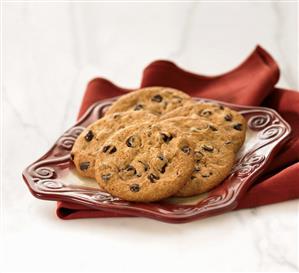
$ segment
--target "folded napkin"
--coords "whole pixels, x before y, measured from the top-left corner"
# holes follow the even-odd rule
[[[236,209],[248,208],[290,200],[299,197],[299,96],[297,92],[274,87],[279,78],[279,68],[273,58],[258,45],[251,55],[239,66],[230,72],[217,76],[203,76],[188,72],[180,68],[172,62],[162,60],[153,62],[144,69],[141,87],[156,86],[164,86],[176,88],[184,91],[192,96],[215,99],[237,104],[269,107],[275,109],[292,127],[291,137],[282,148],[268,167],[246,193]],[[83,99],[78,118],[82,116],[91,104],[99,100],[115,96],[123,95],[131,90],[118,87],[106,79],[96,78],[89,83]],[[113,217],[126,216],[121,214],[92,209],[84,206],[65,202],[58,202],[56,214],[63,219],[69,219],[95,217]]]

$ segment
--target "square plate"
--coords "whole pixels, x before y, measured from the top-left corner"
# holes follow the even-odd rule
[[[153,218],[162,221],[176,223],[187,222],[233,210],[248,188],[266,167],[275,153],[287,139],[291,131],[289,124],[275,111],[268,108],[243,106],[212,100],[193,98],[201,102],[210,102],[229,107],[241,113],[247,121],[248,126],[245,143],[238,154],[236,162],[229,176],[218,186],[209,192],[194,197],[182,198],[172,197],[155,203],[137,203],[125,201],[115,197],[101,190],[95,180],[81,177],[77,173],[70,158],[70,152],[76,139],[87,126],[104,115],[105,111],[117,98],[105,99],[91,106],[82,118],[73,127],[68,130],[56,141],[54,145],[46,154],[26,168],[23,172],[23,177],[32,194],[38,198],[48,200],[65,201],[84,205],[90,208],[116,212],[121,214]]]

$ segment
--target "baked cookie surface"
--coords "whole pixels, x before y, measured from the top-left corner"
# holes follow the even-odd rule
[[[222,126],[217,125],[211,121],[199,118],[195,116],[190,117],[188,116],[179,116],[174,118],[163,119],[158,122],[158,124],[166,124],[170,127],[173,134],[179,131],[188,136],[192,138],[192,140],[196,142],[204,140],[216,140],[220,142],[229,149],[234,151],[237,149],[236,144],[234,144],[232,140],[234,137],[233,133],[229,132]]]
[[[222,182],[228,175],[234,163],[236,153],[234,152],[235,148],[230,142],[231,136],[225,129],[209,121],[198,118],[180,117],[176,118],[171,118],[167,120],[160,121],[157,125],[162,125],[166,124],[171,128],[169,132],[173,135],[178,134],[179,131],[190,139],[195,143],[193,167],[193,170],[187,182],[174,196],[193,196],[210,190]]]
[[[187,183],[175,194],[175,196],[182,197],[198,195],[198,194],[206,192],[210,190],[222,182],[229,174],[233,166],[235,159],[235,153],[230,149],[224,146],[221,142],[217,141],[201,141],[197,142],[194,154],[194,168],[192,172],[191,176]]]
[[[169,126],[165,124],[161,125],[147,124],[131,126],[119,131],[107,140],[102,147],[102,151],[97,154],[95,170],[95,177],[101,187],[114,196],[130,201],[138,201],[145,202],[156,201],[171,196],[184,186],[190,176],[193,169],[194,155],[194,144],[191,140],[179,133],[172,135]]]
[[[167,119],[175,117],[183,116],[193,118],[197,118],[208,121],[212,122],[216,128],[220,128],[226,132],[229,135],[232,146],[234,146],[234,151],[237,152],[243,144],[245,140],[246,134],[246,122],[243,116],[238,112],[226,107],[217,104],[207,103],[194,102],[193,104],[178,108],[162,116],[161,119]]]
[[[78,172],[81,176],[90,177],[94,177],[94,171],[95,157],[99,150],[102,146],[106,139],[119,130],[128,126],[147,121],[153,121],[157,119],[157,117],[147,112],[125,112],[123,113],[114,113],[110,115],[106,115],[100,119],[89,125],[80,135],[76,140],[73,147],[71,152],[72,158]]]
[[[187,105],[192,102],[191,97],[183,92],[175,89],[162,87],[150,87],[146,88],[143,88],[129,93],[120,97],[117,101],[113,103],[107,111],[107,115],[116,112],[132,111],[139,112],[137,111],[145,112],[149,112],[158,116],[173,110],[177,108],[182,106]]]

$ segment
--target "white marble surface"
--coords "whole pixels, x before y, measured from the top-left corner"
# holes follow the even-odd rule
[[[270,3],[123,3],[75,3],[7,3],[3,3],[3,107],[4,117],[2,158],[3,162],[2,189],[2,246],[1,265],[3,271],[128,271],[298,271],[298,200],[259,208],[239,211],[187,224],[173,225],[140,218],[104,219],[89,219],[70,221],[62,221],[55,216],[55,203],[35,199],[29,192],[22,181],[21,172],[24,167],[43,154],[51,145],[75,120],[86,83],[95,76],[105,76],[123,87],[137,87],[140,82],[142,68],[151,61],[159,58],[170,59],[187,69],[210,75],[225,72],[240,63],[253,49],[257,43],[265,47],[277,60],[282,70],[279,86],[298,90],[298,78],[297,7],[295,3],[274,2]]]

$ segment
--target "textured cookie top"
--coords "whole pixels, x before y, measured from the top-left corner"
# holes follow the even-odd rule
[[[235,154],[232,149],[229,149],[220,142],[221,141],[214,140],[210,141],[201,141],[197,142],[194,152],[194,168],[189,179],[185,185],[174,195],[177,196],[192,196],[209,191],[223,181],[229,174],[234,163],[235,159]]]
[[[94,170],[95,156],[106,140],[106,139],[119,130],[128,126],[147,121],[151,122],[157,119],[157,117],[147,112],[127,112],[123,113],[115,113],[110,115],[106,115],[102,118],[89,125],[80,135],[76,140],[71,152],[74,163],[80,175],[88,177],[94,177]]]
[[[179,196],[193,196],[208,191],[223,181],[223,180],[229,173],[233,165],[235,157],[234,147],[231,143],[232,135],[220,126],[208,121],[193,117],[194,118],[184,117],[177,117],[164,120],[159,122],[158,125],[164,126],[166,123],[170,128],[170,134],[181,134],[185,135],[195,143],[193,169],[186,184],[174,195]]]
[[[163,120],[160,120],[157,124],[163,126],[167,125],[171,129],[169,129],[173,134],[177,134],[177,133],[185,135],[189,137],[196,142],[204,140],[217,140],[232,150],[236,149],[232,146],[231,138],[232,140],[232,135],[228,132],[221,126],[219,126],[210,121],[198,118],[199,117],[178,116],[180,117],[175,117]]]
[[[175,134],[170,133],[169,126],[165,125],[160,125],[142,124],[128,127],[118,132],[108,139],[97,156],[95,170],[95,176],[100,186],[113,195],[129,201],[138,201],[147,202],[159,200],[170,196],[176,193],[187,181],[193,169],[194,154],[193,152],[195,144],[189,139],[183,136],[179,133]]]
[[[191,97],[183,92],[181,91],[170,88],[158,87],[148,87],[131,92],[121,97],[115,102],[111,106],[107,111],[107,115],[115,112],[134,111],[146,111],[159,116],[163,114],[173,110],[177,108],[191,103]]]
[[[221,128],[230,136],[230,140],[232,144],[235,148],[236,153],[240,148],[244,142],[246,134],[246,122],[243,116],[238,112],[226,107],[217,104],[207,103],[202,103],[194,102],[194,103],[174,110],[162,116],[161,119],[167,119],[175,117],[182,116],[204,120],[214,123],[216,128]]]

